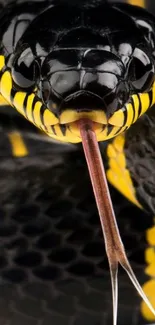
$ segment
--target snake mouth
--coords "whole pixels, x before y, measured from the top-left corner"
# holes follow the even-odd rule
[[[107,118],[106,113],[102,110],[81,111],[79,112],[76,110],[68,109],[62,112],[59,117],[59,127],[60,129],[64,128],[66,138],[68,138],[70,142],[81,142],[81,137],[78,125],[78,121],[82,119],[88,119],[92,121],[93,123],[93,128],[95,132],[98,141],[102,141],[107,140],[113,137],[117,134],[123,131],[127,128],[125,121],[127,113],[127,109],[126,108],[122,108],[114,113],[109,119]]]
[[[60,135],[60,129],[64,136],[59,137],[61,141],[66,141],[74,143],[81,142],[81,136],[79,130],[77,121],[81,119],[88,119],[92,121],[94,130],[98,141],[103,141],[108,140],[125,131],[142,115],[152,106],[155,100],[155,95],[154,97],[151,95],[152,89],[151,92],[140,94],[136,94],[132,95],[128,102],[121,108],[113,113],[113,115],[109,118],[107,118],[106,113],[102,110],[96,109],[89,111],[82,111],[78,112],[78,110],[68,109],[64,110],[60,115],[58,119],[59,120],[58,124],[53,126],[55,129],[55,136],[58,129]]]
[[[92,121],[93,129],[95,132],[98,141],[104,141],[109,139],[115,136],[126,129],[126,124],[125,127],[119,117],[120,116],[113,117],[112,123],[108,120],[106,115],[104,111],[102,110],[80,111],[79,113],[77,110],[67,109],[61,113],[58,119],[58,124],[46,126],[46,133],[56,139],[65,142],[77,143],[82,141],[80,131],[78,125],[78,121],[82,119],[87,119]],[[121,115],[124,116],[124,113],[120,112]]]
[[[133,123],[136,116],[135,115],[133,109],[133,105],[130,104],[132,103],[128,103],[127,105],[114,112],[110,118],[107,118],[106,113],[102,110],[94,110],[96,109],[89,111],[85,110],[78,112],[77,110],[69,109],[66,110],[61,113],[59,117],[59,123],[62,125],[66,125],[71,124],[81,119],[88,119],[92,121],[97,124],[103,125],[107,127],[113,126],[118,127],[123,127],[124,125],[129,126]]]

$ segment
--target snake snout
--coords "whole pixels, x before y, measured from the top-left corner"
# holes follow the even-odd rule
[[[91,92],[87,91],[80,90],[71,94],[64,99],[61,104],[60,111],[62,111],[66,109],[73,109],[76,111],[80,112],[85,111],[89,112],[95,109],[97,110],[99,109],[103,109],[104,105],[104,103],[103,99],[99,96]]]
[[[103,124],[107,124],[107,120],[104,102],[102,98],[95,94],[87,91],[77,91],[66,97],[62,102],[60,108],[60,113],[59,117],[60,121],[60,124],[65,124],[73,122],[80,119],[81,118],[90,118],[92,121],[97,122]]]

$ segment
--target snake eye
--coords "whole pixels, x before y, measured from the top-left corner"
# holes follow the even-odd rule
[[[39,77],[39,67],[38,62],[36,62],[33,54],[30,48],[27,48],[21,53],[15,57],[12,68],[12,76],[15,83],[15,84],[21,88],[26,88],[35,87]]]
[[[143,51],[140,49],[136,48],[134,51],[133,56],[130,62],[128,70],[128,77],[130,82],[133,89],[134,90],[136,90],[140,92],[145,92],[149,91],[151,87],[154,80],[154,75],[155,71],[153,63],[151,61],[144,51]]]

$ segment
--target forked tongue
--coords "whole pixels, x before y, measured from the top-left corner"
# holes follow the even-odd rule
[[[105,242],[105,246],[110,268],[111,280],[112,286],[113,308],[113,325],[117,324],[118,295],[118,264],[120,263],[127,273],[136,289],[151,311],[155,316],[155,311],[142,289],[131,267],[125,252],[124,246],[121,239],[119,232],[113,207],[107,182],[104,168],[103,163],[95,133],[93,129],[93,121],[86,119],[82,119],[78,121],[78,126],[80,130],[82,141],[84,151],[92,184],[97,206],[99,214]]]

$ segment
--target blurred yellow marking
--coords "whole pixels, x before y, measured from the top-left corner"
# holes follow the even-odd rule
[[[113,144],[116,151],[122,153],[122,148],[124,148],[125,142],[125,137],[123,136],[117,136],[115,139],[114,143]]]
[[[148,264],[154,263],[155,261],[155,248],[154,247],[150,247],[146,249],[145,254],[145,259]],[[154,275],[155,277],[155,274]]]
[[[145,270],[145,274],[146,274],[151,277],[154,278],[155,276],[155,264],[150,264]]]
[[[12,150],[13,156],[18,157],[24,157],[28,155],[28,150],[26,146],[20,133],[16,131],[8,133],[8,137],[10,141],[12,148]]]
[[[120,135],[115,138],[114,139],[112,143],[108,145],[107,150],[107,154],[109,161],[108,160],[109,165],[109,169],[107,171],[107,177],[109,182],[119,191],[133,203],[139,207],[142,208],[136,197],[136,195],[135,191],[129,171],[127,169],[126,164],[126,160],[124,152],[124,146],[125,142],[124,135]]]
[[[146,7],[145,0],[127,0],[127,3],[133,5],[139,6],[145,8]]]
[[[116,150],[114,148],[112,144],[109,144],[107,150],[107,154],[109,158],[116,158],[117,156]]]
[[[145,260],[147,264],[145,270],[145,274],[151,278],[143,285],[143,289],[149,300],[154,308],[155,308],[155,226],[153,222],[152,228],[151,226],[146,232],[146,239],[148,243],[148,246],[145,251]],[[146,304],[143,301],[141,304],[141,312],[144,318],[148,321],[155,321],[155,317],[148,308]]]
[[[155,246],[155,226],[151,227],[153,228],[149,228],[146,232],[146,238],[149,245],[154,246]]]
[[[155,279],[152,279],[147,282],[147,283],[143,285],[143,289],[149,300],[153,307],[155,308]],[[150,321],[150,322],[155,320],[155,316],[153,314],[147,306],[144,301],[141,304],[141,311],[144,318],[148,321]]]
[[[119,153],[118,158],[118,162],[121,168],[126,169],[126,161],[124,153]]]

